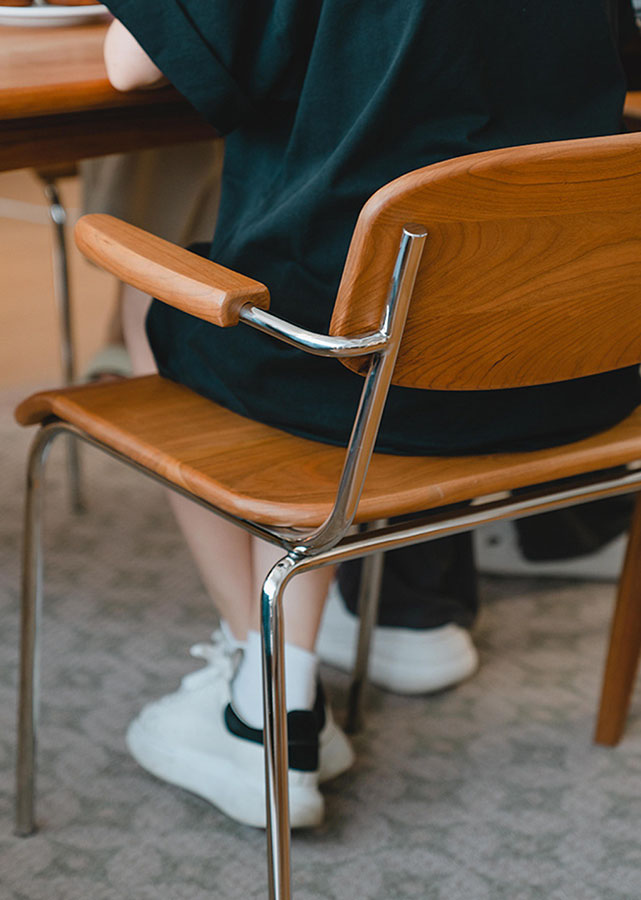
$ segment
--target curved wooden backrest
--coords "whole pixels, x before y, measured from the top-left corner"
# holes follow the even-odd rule
[[[641,362],[641,133],[534,145],[459,157],[406,174],[378,191],[365,205],[356,226],[332,318],[331,334],[344,336],[378,328],[404,224],[412,222],[427,227],[428,236],[393,382],[405,386],[438,389],[473,389],[502,388],[561,381]],[[354,371],[364,371],[366,359],[343,360]]]

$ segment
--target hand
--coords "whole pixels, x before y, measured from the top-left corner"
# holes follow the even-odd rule
[[[123,92],[139,89],[153,89],[166,85],[168,81],[130,32],[118,20],[114,20],[109,27],[105,39],[103,50],[108,79],[114,88]]]

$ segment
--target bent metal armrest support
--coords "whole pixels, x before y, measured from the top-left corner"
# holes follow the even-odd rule
[[[92,214],[82,217],[77,223],[74,234],[76,243],[85,256],[120,279],[174,307],[220,327],[236,326],[240,320],[254,328],[316,355],[341,357],[366,355],[383,350],[388,342],[388,335],[382,331],[351,337],[337,337],[314,333],[269,314],[270,294],[265,285],[108,215]]]

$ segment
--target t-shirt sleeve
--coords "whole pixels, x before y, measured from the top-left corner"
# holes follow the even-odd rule
[[[232,131],[251,116],[263,102],[289,96],[300,81],[305,63],[305,49],[310,43],[322,0],[163,0],[106,0],[106,5],[134,36],[162,72],[186,99],[222,134]]]

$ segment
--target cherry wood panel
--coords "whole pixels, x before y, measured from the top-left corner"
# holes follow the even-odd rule
[[[172,89],[124,93],[116,91],[108,82],[102,56],[102,48],[107,24],[93,24],[85,26],[26,28],[0,26],[0,120],[108,107],[151,105],[166,102],[166,94],[177,95]]]
[[[614,747],[621,739],[639,665],[639,656],[641,649],[641,492],[637,497],[631,525],[624,568],[619,584],[617,601],[612,626],[595,737],[595,742]]]
[[[354,334],[378,327],[404,223],[415,222],[427,228],[428,236],[394,380],[406,386],[445,389],[488,389],[560,381],[636,363],[641,359],[641,134],[634,134],[512,148],[462,157],[411,172],[379,190],[364,207],[355,230],[332,321],[332,334]],[[344,363],[359,372],[364,360],[348,360]]]
[[[222,327],[238,325],[240,308],[247,302],[268,310],[270,299],[269,292],[263,284],[199,256],[109,215],[93,214],[79,219],[74,232],[76,244],[85,256],[117,276],[121,280],[185,312]]]
[[[56,28],[28,28],[0,27],[0,170],[47,165],[118,152],[124,152],[215,137],[215,132],[173,88],[122,93],[112,88],[107,79],[102,56],[105,24]]]
[[[92,385],[39,393],[22,402],[15,414],[21,425],[35,424],[52,415],[70,422],[150,469],[227,511],[263,524],[302,526],[318,525],[331,509],[344,455],[344,450],[299,438],[234,414],[186,388],[155,375],[112,384]],[[402,457],[374,453],[356,520],[361,521],[408,513],[501,491],[536,484],[641,459],[641,409],[613,429],[573,444],[525,454],[496,454],[472,457]]]
[[[641,119],[641,91],[633,91],[627,93],[624,108],[624,116],[631,119]]]

